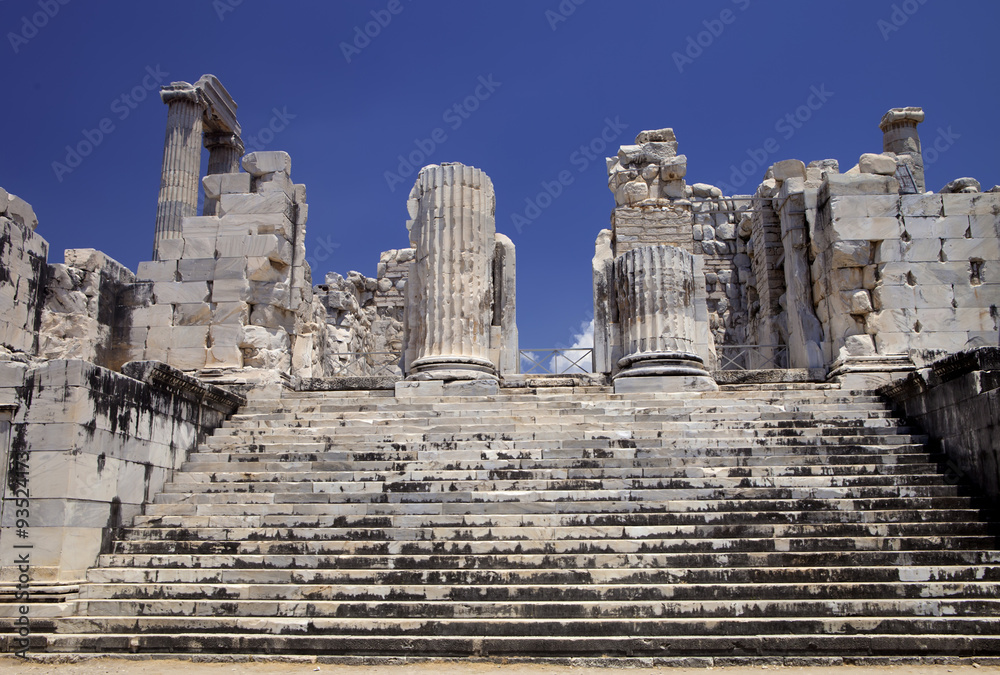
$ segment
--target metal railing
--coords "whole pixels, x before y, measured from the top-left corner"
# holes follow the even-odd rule
[[[401,374],[400,364],[402,352],[398,351],[376,351],[374,352],[340,352],[335,355],[339,357],[349,357],[346,361],[336,364],[332,377],[368,376],[388,376]]]
[[[586,348],[558,348],[536,349],[523,349],[519,350],[522,367],[522,374],[564,374],[589,373],[593,371],[593,347]]]
[[[719,359],[719,370],[747,370],[784,369],[788,368],[788,345],[773,344],[775,345],[717,345],[716,349]]]

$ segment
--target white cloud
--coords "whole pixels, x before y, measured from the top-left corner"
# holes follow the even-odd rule
[[[571,347],[562,348],[562,353],[554,355],[550,352],[529,352],[530,359],[522,355],[522,372],[530,372],[539,373],[544,371],[532,361],[539,363],[550,372],[554,374],[592,372],[592,356],[590,352],[584,351],[592,349],[594,342],[594,320],[580,322],[578,330],[573,333],[573,343]]]

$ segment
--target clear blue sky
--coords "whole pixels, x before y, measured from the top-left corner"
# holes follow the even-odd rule
[[[517,245],[519,326],[522,347],[569,346],[575,330],[592,315],[590,262],[595,236],[607,225],[614,200],[607,188],[603,157],[644,129],[672,126],[688,159],[688,183],[731,184],[748,172],[754,187],[770,163],[783,159],[837,158],[846,170],[863,152],[881,152],[880,116],[891,106],[921,105],[928,115],[920,130],[926,148],[936,141],[942,150],[926,170],[930,190],[960,176],[974,176],[987,188],[1000,182],[1000,143],[997,132],[1000,3],[907,0],[632,2],[601,0],[505,0],[501,2],[422,0],[325,1],[173,0],[169,2],[74,0],[0,0],[4,73],[0,185],[33,203],[56,263],[65,248],[94,246],[133,269],[151,250],[166,111],[155,92],[157,79],[194,81],[205,72],[217,75],[237,100],[245,137],[268,150],[286,150],[293,158],[292,179],[307,184],[310,208],[308,243],[317,283],[328,271],[374,273],[380,250],[407,246],[405,199],[415,175],[402,176],[399,157],[416,152],[419,165],[454,160],[480,167],[492,177],[497,193],[497,227]],[[104,121],[109,130],[71,172],[56,174],[53,163],[67,161],[67,146],[79,146]],[[536,212],[526,204],[562,173],[567,185]],[[758,151],[771,138],[779,149],[762,157]],[[608,148],[588,157],[580,146],[599,148],[610,138]]]

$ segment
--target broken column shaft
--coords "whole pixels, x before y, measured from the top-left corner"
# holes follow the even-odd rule
[[[495,243],[495,199],[492,182],[481,170],[455,163],[428,166],[421,170],[409,199],[411,245],[416,249],[416,258],[407,289],[410,299],[408,310],[408,372],[413,379],[476,379],[496,376],[496,368],[490,358],[490,329],[492,318],[492,262]]]
[[[616,377],[616,392],[619,388],[619,379],[655,376],[662,384],[652,385],[669,391],[676,384],[678,389],[715,389],[716,385],[707,372],[696,349],[695,290],[694,257],[686,251],[669,245],[652,245],[631,249],[614,259],[613,272],[624,355],[618,364],[622,369]],[[669,383],[665,378],[686,377],[685,382]]]

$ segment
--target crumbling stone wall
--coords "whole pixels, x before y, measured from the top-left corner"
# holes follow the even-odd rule
[[[119,299],[125,287],[135,282],[135,275],[120,263],[93,249],[70,249],[65,251],[64,264],[49,264],[39,339],[38,357],[46,359],[82,359],[117,371],[132,355],[127,339],[129,334],[128,313],[119,311]]]
[[[0,354],[26,358],[36,355],[38,346],[38,335],[42,320],[48,242],[34,232],[38,222],[32,207],[22,199],[0,188]]]
[[[383,252],[378,263],[376,278],[370,278],[351,270],[346,279],[337,273],[328,273],[324,284],[316,287],[316,296],[325,313],[326,339],[317,376],[358,376],[376,373],[383,375],[402,375],[400,357],[404,348],[404,327],[405,289],[409,267],[414,257],[414,249],[408,248]],[[356,354],[360,352],[368,354],[360,359]]]

